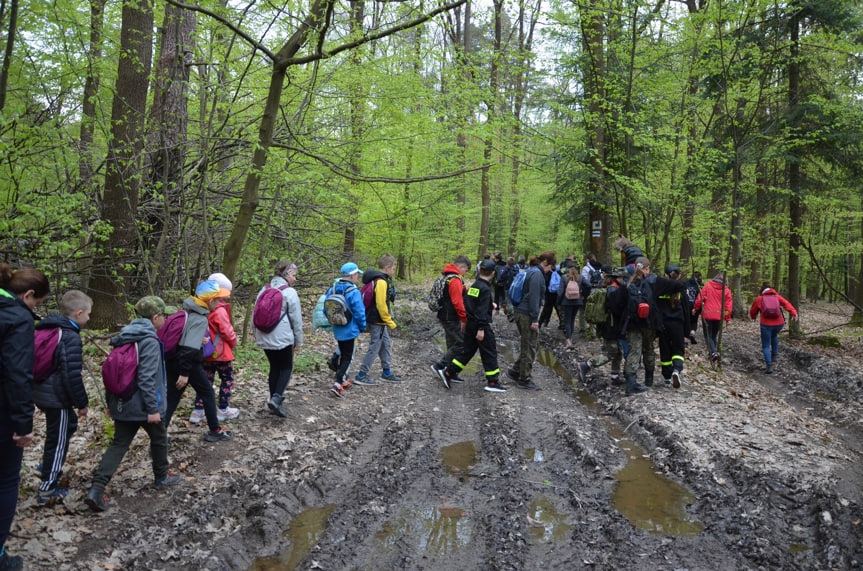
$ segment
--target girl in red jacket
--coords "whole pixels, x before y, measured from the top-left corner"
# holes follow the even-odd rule
[[[769,374],[773,372],[773,363],[778,351],[778,334],[784,328],[785,320],[782,312],[783,308],[789,312],[793,321],[798,321],[798,313],[791,303],[777,293],[768,283],[763,282],[761,295],[756,298],[749,311],[750,317],[754,322],[759,312],[761,314],[760,321],[760,328],[762,348],[766,364],[765,373]]]
[[[697,297],[691,314],[695,316],[699,309],[702,308],[702,315],[707,326],[706,330],[711,356],[711,362],[719,360],[718,345],[718,335],[723,318],[727,324],[731,321],[732,305],[732,297],[729,287],[723,285],[722,273],[706,284]]]

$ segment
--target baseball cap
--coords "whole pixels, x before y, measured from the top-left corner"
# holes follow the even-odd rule
[[[136,303],[134,307],[136,314],[140,317],[150,319],[160,314],[166,314],[166,306],[163,300],[157,296],[145,296]]]
[[[678,265],[670,264],[666,266],[665,271],[665,275],[669,275],[675,272],[680,273],[681,269]]]
[[[352,262],[348,262],[343,265],[340,270],[340,275],[343,277],[349,277],[355,273],[361,273],[362,275],[363,271],[359,269],[358,265]]]
[[[480,262],[479,267],[481,271],[488,272],[492,272],[496,270],[496,265],[494,261],[490,259],[485,259]]]

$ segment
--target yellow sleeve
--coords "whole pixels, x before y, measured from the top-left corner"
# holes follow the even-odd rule
[[[376,307],[380,316],[380,321],[391,329],[395,329],[397,326],[390,314],[387,302],[387,293],[388,285],[386,279],[381,278],[376,282],[374,294]]]

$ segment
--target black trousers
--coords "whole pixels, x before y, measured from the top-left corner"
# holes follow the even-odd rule
[[[207,377],[202,364],[196,365],[189,376],[188,384],[181,389],[177,389],[176,384],[179,377],[179,369],[174,361],[166,361],[167,390],[167,410],[163,424],[167,428],[186,388],[191,385],[199,397],[203,400],[204,410],[210,432],[217,432],[220,427],[214,389]]]
[[[356,338],[348,340],[338,340],[339,356],[339,366],[337,371],[335,377],[337,383],[343,383],[347,378],[347,374],[353,361],[355,349]]]
[[[44,408],[46,419],[46,436],[42,460],[42,471],[40,491],[48,491],[57,486],[68,451],[70,439],[78,429],[78,419],[74,409]]]
[[[104,489],[112,477],[129,448],[139,428],[143,428],[147,433],[150,439],[150,449],[154,478],[154,482],[164,479],[168,471],[168,446],[166,425],[161,423],[114,421],[114,438],[101,460],[93,479],[93,486]]]
[[[462,352],[453,357],[447,365],[447,369],[450,375],[454,377],[469,363],[478,350],[481,358],[483,367],[485,371],[486,381],[496,381],[499,374],[496,340],[493,330],[489,327],[484,328],[484,337],[482,341],[477,341],[476,336],[479,329],[478,324],[467,322],[464,338],[464,344]]]
[[[268,377],[269,390],[270,398],[275,394],[283,396],[292,376],[294,352],[294,346],[290,345],[284,348],[276,350],[272,350],[268,349],[264,350],[270,366]]]
[[[672,320],[663,322],[664,330],[657,333],[660,355],[661,371],[664,379],[670,379],[673,371],[683,371],[685,344],[684,339],[688,332],[684,332],[683,321]]]
[[[463,353],[464,349],[464,333],[461,329],[461,323],[458,319],[453,321],[440,321],[444,331],[446,344],[446,351],[436,365],[436,369],[443,369],[448,365],[457,354]]]

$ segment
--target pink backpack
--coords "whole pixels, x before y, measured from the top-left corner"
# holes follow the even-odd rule
[[[364,306],[367,310],[373,306],[375,302],[374,297],[375,285],[378,279],[383,279],[381,278],[374,278],[367,283],[363,285],[360,290]]]
[[[138,342],[115,346],[102,366],[103,383],[106,391],[117,396],[123,400],[129,400],[138,388],[136,380],[138,364]]]
[[[778,296],[773,294],[762,296],[761,307],[762,317],[770,319],[776,319],[782,317],[781,307],[781,303]]]
[[[265,333],[273,331],[286,315],[287,309],[283,314],[282,309],[283,296],[281,292],[291,286],[285,285],[278,288],[274,288],[267,283],[264,291],[260,296],[255,304],[253,311],[253,324],[259,330]]]
[[[166,360],[174,357],[185,327],[188,315],[185,311],[179,311],[167,317],[162,327],[158,330],[157,334],[163,345]]]
[[[55,354],[62,336],[62,329],[59,327],[51,328],[39,329],[35,331],[34,355],[33,368],[33,380],[40,383],[45,381],[56,367],[55,358]]]

